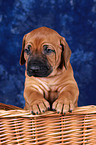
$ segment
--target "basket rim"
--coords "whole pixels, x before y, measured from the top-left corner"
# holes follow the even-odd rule
[[[0,118],[4,118],[15,117],[23,117],[28,118],[33,117],[31,118],[35,117],[39,117],[54,116],[67,116],[71,115],[69,116],[74,115],[79,115],[92,114],[96,114],[96,106],[94,105],[90,105],[88,106],[76,107],[73,111],[72,113],[66,113],[66,115],[60,114],[58,114],[54,111],[46,111],[45,113],[38,115],[34,115],[30,113],[30,111],[22,109],[8,110],[0,110]]]

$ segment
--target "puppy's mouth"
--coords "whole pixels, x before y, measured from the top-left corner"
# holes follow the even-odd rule
[[[27,74],[30,78],[31,76],[38,77],[47,77],[53,70],[50,64],[45,60],[37,58],[38,59],[31,59],[28,61],[27,68]]]

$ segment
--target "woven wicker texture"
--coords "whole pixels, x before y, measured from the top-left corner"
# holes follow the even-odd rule
[[[7,111],[3,110],[0,110],[0,145],[16,145],[14,144],[23,145],[29,145],[33,144],[44,145],[64,145],[96,145],[96,106],[86,106],[84,107],[79,107],[75,109],[72,113],[69,113],[65,115],[57,114],[55,112],[49,111],[44,114],[40,115],[31,115],[30,112],[18,108],[17,110],[9,110],[13,108],[9,107]]]

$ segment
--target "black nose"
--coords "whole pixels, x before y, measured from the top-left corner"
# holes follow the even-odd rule
[[[47,59],[43,59],[42,57],[42,59],[38,58],[36,59],[32,58],[30,59],[29,60],[27,66],[27,74],[30,78],[31,76],[38,77],[47,77],[53,70],[51,66],[48,62]]]
[[[30,69],[32,72],[36,72],[40,70],[40,67],[38,66],[31,66]]]

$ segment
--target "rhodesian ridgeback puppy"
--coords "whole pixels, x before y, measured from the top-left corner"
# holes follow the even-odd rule
[[[24,94],[25,102],[25,106],[24,108],[29,110],[34,114],[39,114],[46,111],[47,110],[52,109],[50,110],[55,110],[59,113],[63,113],[64,114],[69,111],[72,111],[77,105],[78,98],[79,94],[79,90],[76,82],[74,78],[73,71],[70,62],[71,51],[64,37],[60,36],[57,32],[49,28],[45,27],[41,27],[39,28],[34,30],[25,35],[23,39],[22,49],[20,59],[20,64],[22,65],[25,63],[26,68],[25,73],[25,78],[26,76],[25,83]]]

